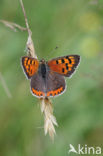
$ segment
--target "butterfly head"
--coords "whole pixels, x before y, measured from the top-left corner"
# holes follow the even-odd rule
[[[40,62],[40,64],[46,64],[46,61],[43,59],[41,59]]]

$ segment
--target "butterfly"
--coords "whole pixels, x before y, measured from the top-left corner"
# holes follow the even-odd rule
[[[55,58],[49,61],[48,62],[43,59],[39,61],[35,58],[30,57],[26,56],[22,57],[21,63],[22,65],[23,70],[27,78],[31,80],[30,81],[31,91],[33,95],[39,98],[53,97],[57,96],[61,94],[65,91],[66,87],[65,77],[70,77],[75,71],[80,61],[80,56],[78,55],[68,55],[66,56]]]

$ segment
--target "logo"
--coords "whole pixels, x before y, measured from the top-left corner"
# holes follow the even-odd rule
[[[75,149],[75,148],[71,143],[69,146],[68,154],[72,153],[79,154],[91,154],[89,155],[93,154],[97,154],[98,155],[102,153],[102,151],[101,147],[97,146],[99,147],[88,147],[87,145],[81,146],[79,143],[77,149]]]

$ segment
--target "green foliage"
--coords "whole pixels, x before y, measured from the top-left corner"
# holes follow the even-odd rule
[[[47,60],[56,57],[71,54],[79,54],[81,57],[81,63],[75,75],[70,79],[66,79],[67,83],[67,90],[63,95],[53,99],[54,113],[57,119],[59,126],[56,130],[57,134],[53,144],[50,140],[48,136],[44,136],[43,128],[37,128],[43,126],[43,117],[38,106],[38,100],[30,94],[30,90],[29,81],[27,81],[21,69],[20,60],[21,56],[26,55],[25,48],[27,37],[27,32],[14,32],[0,23],[0,70],[13,98],[8,98],[0,80],[0,156],[52,156],[59,156],[68,155],[68,151],[70,143],[76,146],[79,144],[86,144],[92,146],[102,146],[103,138],[103,65],[103,1],[89,0],[63,0],[65,1],[57,0],[47,0],[43,1],[39,0],[25,0],[24,4],[27,14],[28,19],[33,35],[33,39],[36,51],[39,59],[44,58]],[[9,1],[7,0],[0,0],[0,19],[3,19],[14,22],[22,26],[25,26],[23,14],[18,0],[13,0]],[[58,49],[54,50],[56,46],[60,47]]]

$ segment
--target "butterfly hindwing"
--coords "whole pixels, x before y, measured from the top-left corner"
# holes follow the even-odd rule
[[[51,71],[47,71],[47,76],[43,79],[41,74],[39,73],[34,74],[31,79],[31,91],[33,95],[39,98],[44,97],[54,97],[61,94],[65,91],[65,80],[63,76],[61,76],[57,73]]]
[[[65,80],[63,76],[58,74],[58,73],[52,71],[48,71],[47,75],[46,84],[46,96],[48,97],[52,96],[51,97],[57,96],[61,94],[65,91],[66,83],[65,85]]]
[[[48,65],[50,69],[51,70],[60,74],[67,77],[70,77],[75,70],[78,65],[80,61],[80,56],[78,55],[67,55],[69,56],[60,57],[53,59],[49,61],[48,60]]]
[[[24,72],[26,75],[29,80],[38,70],[39,63],[37,59],[31,57],[25,56],[23,57],[22,58],[22,66],[24,70]]]
[[[31,79],[31,91],[34,96],[39,97],[37,98],[45,97],[45,94],[46,90],[44,81],[41,75],[42,74],[37,73],[33,75]]]

